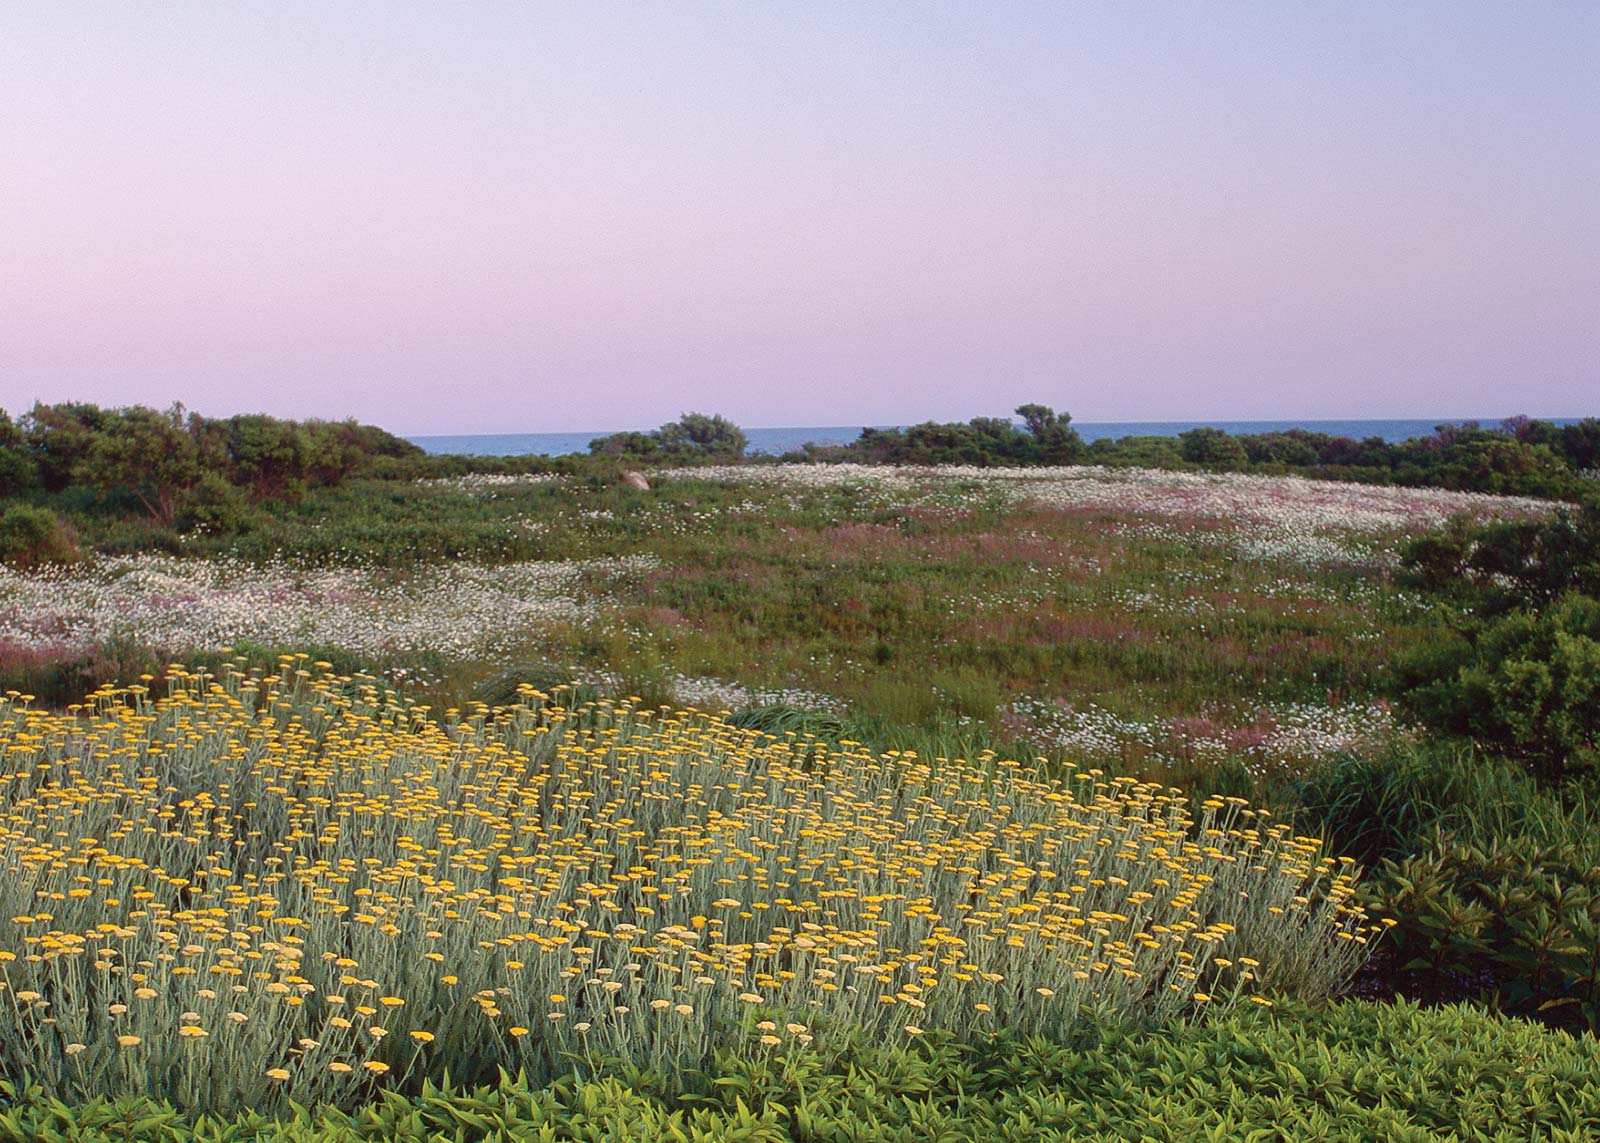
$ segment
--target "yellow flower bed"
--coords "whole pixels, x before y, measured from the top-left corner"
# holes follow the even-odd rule
[[[1315,997],[1340,984],[1360,962],[1367,933],[1347,868],[1239,801],[1211,800],[1195,821],[1181,792],[1089,771],[1049,784],[1014,761],[925,759],[739,730],[711,715],[592,704],[574,710],[526,687],[519,705],[436,720],[364,680],[291,658],[275,676],[176,672],[167,697],[109,687],[64,715],[33,709],[16,694],[0,701],[0,972],[0,1058],[66,1094],[149,1090],[205,1107],[346,1098],[354,1088],[509,1066],[547,1075],[583,1058],[624,1057],[670,1074],[702,1065],[719,1045],[763,1052],[813,1050],[849,1026],[900,1037],[943,1026],[1056,1031],[1087,1007],[1140,1018],[1282,990]]]

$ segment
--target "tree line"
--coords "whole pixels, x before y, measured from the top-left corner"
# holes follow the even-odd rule
[[[910,465],[964,464],[977,466],[1094,464],[1302,474],[1313,477],[1547,497],[1581,498],[1600,485],[1600,417],[1565,425],[1518,416],[1487,429],[1475,421],[1437,426],[1433,434],[1392,443],[1377,435],[1360,440],[1297,428],[1253,434],[1233,434],[1219,428],[1199,427],[1174,436],[1133,436],[1084,442],[1071,424],[1071,417],[1038,403],[1017,407],[1017,418],[979,417],[964,423],[925,422],[902,429],[863,429],[858,439],[842,446],[808,446],[784,459]]]
[[[287,421],[260,413],[210,419],[175,403],[163,411],[142,406],[105,409],[90,403],[35,404],[33,409],[14,418],[0,409],[0,498],[84,488],[109,497],[125,497],[137,503],[156,523],[173,524],[182,513],[218,512],[236,504],[297,498],[310,488],[333,486],[354,475],[374,471],[386,460],[421,457],[424,450],[379,428],[351,421]]]

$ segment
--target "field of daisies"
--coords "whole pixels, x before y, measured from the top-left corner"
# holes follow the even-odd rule
[[[1600,1128],[1600,1051],[1584,1015],[1600,1008],[1600,966],[1577,916],[1600,927],[1600,886],[1581,813],[1507,762],[1437,739],[1389,677],[1442,638],[1441,601],[1401,567],[1408,543],[1440,529],[1552,518],[1548,501],[1262,476],[1145,470],[743,465],[651,470],[649,490],[583,473],[350,481],[227,537],[196,531],[161,547],[105,541],[76,562],[0,570],[0,1140],[713,1139],[1591,1139]],[[1493,881],[1495,855],[1465,873],[1415,838],[1441,828],[1511,837],[1558,895],[1488,919],[1450,876]],[[1541,962],[1530,1003],[1465,1003],[1458,949],[1502,940]],[[1475,960],[1486,996],[1514,973]]]

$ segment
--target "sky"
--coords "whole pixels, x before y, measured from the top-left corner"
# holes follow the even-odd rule
[[[1090,421],[1600,414],[1600,6],[1592,3],[755,3],[89,3],[0,0],[0,409],[65,399],[369,421],[406,434],[650,428],[689,410],[721,413],[746,426],[885,424],[1000,414],[1034,400]]]

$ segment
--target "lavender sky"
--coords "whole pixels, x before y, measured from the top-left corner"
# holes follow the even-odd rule
[[[0,3],[0,408],[64,399],[365,419],[404,433],[527,432],[655,426],[687,409],[721,412],[746,425],[893,423],[1002,413],[1033,399],[1089,420],[1600,414],[1600,5],[1592,3],[860,3],[598,4]]]

